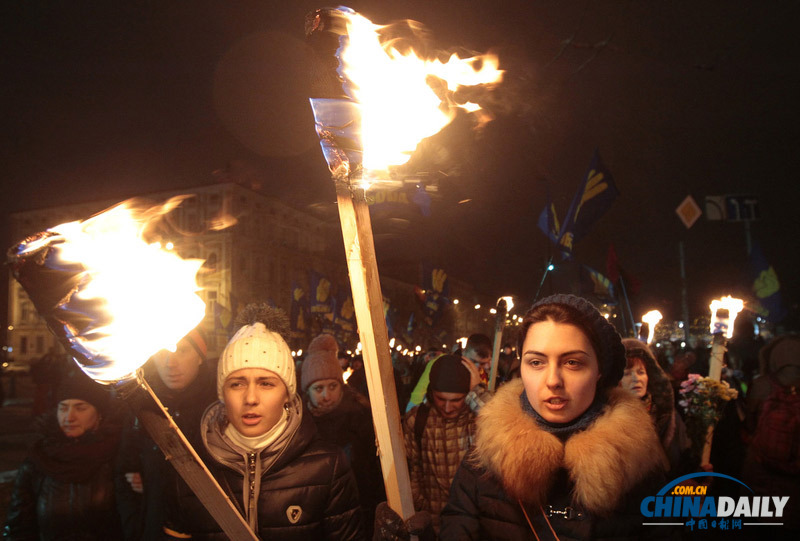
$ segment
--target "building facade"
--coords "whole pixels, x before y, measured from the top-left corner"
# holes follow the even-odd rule
[[[202,326],[206,332],[212,353],[220,352],[233,330],[233,320],[238,309],[250,302],[267,302],[292,314],[293,291],[298,287],[305,292],[311,292],[312,274],[325,276],[332,285],[332,295],[340,288],[350,289],[339,221],[327,221],[236,183],[219,183],[182,190],[147,194],[146,198],[156,204],[175,196],[191,195],[168,214],[160,231],[163,242],[172,242],[177,253],[185,258],[196,258],[206,261],[197,277],[206,306],[206,314]],[[57,343],[21,286],[11,277],[9,281],[8,334],[9,356],[18,362],[29,362],[43,355]],[[85,219],[113,205],[119,201],[99,201],[14,213],[9,217],[14,238],[21,239],[65,222]],[[492,323],[477,313],[461,314],[459,307],[448,306],[438,324],[444,329],[436,333],[416,333],[421,340],[445,337],[451,344],[465,332],[488,332]],[[418,307],[414,292],[414,277],[390,277],[381,272],[381,283],[384,296],[391,304],[403,325]],[[302,349],[322,328],[322,323],[310,315],[302,328],[292,334],[292,349]],[[474,302],[478,296],[468,284],[451,279],[450,296]],[[431,343],[408,344],[429,347]],[[356,345],[343,343],[344,349]]]

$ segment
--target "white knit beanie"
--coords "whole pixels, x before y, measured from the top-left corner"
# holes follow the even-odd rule
[[[259,321],[249,325],[242,326],[231,339],[223,350],[219,360],[217,376],[217,389],[219,399],[224,402],[223,395],[223,385],[228,376],[235,371],[246,368],[260,368],[268,370],[278,375],[287,387],[290,397],[296,393],[296,381],[294,361],[288,346],[280,334],[268,330],[264,324]]]

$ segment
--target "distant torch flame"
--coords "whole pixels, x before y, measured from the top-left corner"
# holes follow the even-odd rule
[[[505,296],[500,298],[505,301],[506,305],[506,311],[507,313],[511,311],[512,310],[514,306],[513,299],[511,296]]]
[[[149,243],[143,237],[148,224],[155,218],[177,206],[181,199],[176,198],[161,206],[139,211],[126,201],[85,221],[61,224],[16,246],[9,254],[13,271],[52,330],[65,344],[86,373],[98,382],[109,383],[130,377],[147,359],[162,349],[174,349],[176,343],[203,319],[206,305],[199,296],[196,275],[203,261],[195,259],[186,260],[155,242]]]
[[[651,310],[642,316],[642,321],[648,324],[648,333],[647,342],[648,344],[652,343],[654,337],[655,327],[663,318],[662,314],[657,310]]]
[[[731,338],[733,333],[733,328],[735,320],[739,312],[743,310],[744,304],[742,300],[727,296],[720,299],[713,300],[710,305],[711,319],[710,332],[713,334],[723,332],[727,338]],[[728,314],[726,318],[718,313],[719,310],[727,310]]]
[[[461,88],[501,82],[503,74],[496,55],[487,54],[463,59],[453,53],[446,62],[419,58],[412,49],[404,53],[392,46],[391,41],[383,42],[379,32],[382,28],[348,8],[337,8],[336,15],[345,19],[346,33],[340,39],[341,44],[337,54],[340,62],[339,71],[347,95],[356,105],[355,111],[343,103],[332,106],[331,100],[311,100],[317,123],[317,130],[323,141],[323,150],[335,176],[344,168],[353,173],[357,164],[339,161],[341,152],[331,161],[332,152],[325,148],[331,133],[349,132],[350,140],[356,140],[362,152],[361,161],[365,180],[376,178],[390,167],[405,164],[421,140],[437,133],[454,119],[458,108],[471,113],[480,111],[480,105],[472,102],[457,103],[455,92]],[[356,154],[351,152],[347,154],[351,162]]]

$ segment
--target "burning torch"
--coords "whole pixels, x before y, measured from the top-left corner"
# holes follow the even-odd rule
[[[413,51],[404,54],[380,37],[382,28],[348,8],[319,9],[306,17],[306,37],[314,52],[311,104],[323,153],[334,181],[354,304],[361,342],[388,503],[403,519],[411,518],[414,510],[394,383],[369,211],[365,194],[371,184],[391,177],[389,169],[406,163],[421,140],[438,132],[454,118],[456,107],[477,108],[473,103],[457,104],[452,97],[460,85],[475,85],[498,81],[503,73],[497,70],[497,57],[461,59],[454,55],[446,62],[418,58]],[[436,92],[429,84],[433,78],[446,84]]]
[[[505,322],[508,312],[513,309],[514,305],[511,296],[506,296],[498,299],[496,307],[496,312],[495,331],[488,389],[490,391],[494,391],[496,383],[497,368],[499,361],[499,354],[501,347],[503,330],[505,326]]]
[[[744,304],[742,300],[727,296],[720,299],[713,300],[710,305],[711,318],[710,331],[712,335],[712,349],[709,364],[709,378],[720,381],[727,339],[732,337],[734,323],[738,313],[743,310]],[[701,464],[709,464],[710,456],[713,435],[714,425],[708,427],[705,441],[701,457]]]
[[[659,310],[651,310],[642,316],[642,322],[647,324],[648,332],[646,342],[648,344],[652,343],[654,336],[655,330],[655,326],[661,321],[663,317]]]
[[[97,382],[115,388],[132,407],[150,435],[229,537],[233,539],[257,539],[249,527],[142,376],[140,368],[148,358],[163,349],[174,349],[176,343],[203,319],[206,305],[197,294],[196,274],[204,261],[183,259],[157,241],[160,218],[179,205],[183,198],[177,197],[159,206],[145,208],[131,201],[122,203],[85,221],[65,223],[25,239],[8,250],[8,261],[14,276],[25,290],[39,313],[60,342],[70,353],[81,370]]]

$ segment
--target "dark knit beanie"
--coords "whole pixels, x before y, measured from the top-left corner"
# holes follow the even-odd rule
[[[462,357],[454,355],[443,355],[434,361],[430,371],[429,391],[433,391],[455,393],[469,393],[470,389],[470,372],[462,363]]]
[[[184,338],[198,354],[203,362],[207,361],[207,352],[208,350],[206,341],[203,333],[200,328],[195,328],[187,334]]]
[[[566,294],[556,294],[542,299],[535,303],[528,312],[544,305],[556,304],[566,306],[577,312],[585,326],[591,329],[594,336],[592,340],[597,349],[598,362],[601,378],[598,383],[598,389],[604,389],[615,387],[623,375],[626,364],[626,354],[620,336],[614,327],[597,309],[594,305],[585,299],[574,295]],[[520,336],[520,342],[524,341],[524,336]]]
[[[56,394],[56,403],[69,399],[78,400],[82,400],[91,404],[102,414],[107,410],[110,400],[110,394],[103,385],[97,383],[82,372],[83,371],[76,370],[65,376],[58,387]]]
[[[327,334],[322,334],[318,336],[309,344],[307,352],[301,366],[301,389],[304,393],[310,385],[316,381],[324,379],[334,379],[343,383],[342,370],[338,361],[338,346],[334,336]]]

